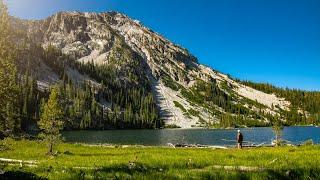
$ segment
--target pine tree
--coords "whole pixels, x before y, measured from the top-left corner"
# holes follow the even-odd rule
[[[14,115],[17,111],[16,105],[17,101],[18,89],[16,81],[17,79],[17,73],[15,62],[16,56],[15,47],[11,40],[13,36],[12,30],[10,26],[9,17],[8,11],[6,6],[2,0],[0,0],[0,131],[2,132],[6,130],[15,130],[13,125],[17,123],[12,121],[17,121]]]
[[[60,137],[60,132],[63,128],[63,115],[64,115],[62,107],[60,106],[59,97],[59,87],[56,86],[51,89],[51,93],[48,100],[44,105],[40,120],[38,123],[39,128],[44,132],[40,135],[42,135],[48,143],[48,155],[52,155],[53,151],[53,146],[59,141]]]

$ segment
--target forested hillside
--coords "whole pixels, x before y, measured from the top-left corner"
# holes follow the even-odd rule
[[[314,91],[304,91],[296,89],[280,88],[274,86],[270,84],[264,83],[256,83],[249,81],[243,81],[242,83],[246,85],[261,91],[271,94],[275,94],[278,96],[283,97],[287,100],[291,102],[290,112],[282,112],[283,116],[292,124],[318,124],[320,117],[320,92]]]
[[[64,130],[87,129],[112,129],[178,127],[186,128],[195,127],[228,127],[251,126],[272,126],[276,121],[286,125],[307,124],[320,124],[320,93],[277,88],[271,85],[237,81],[219,72],[199,64],[197,58],[192,55],[185,49],[180,47],[126,16],[117,12],[99,13],[60,12],[43,20],[32,21],[28,20],[23,20],[9,16],[6,8],[1,2],[0,13],[0,127],[2,133],[39,131],[38,123],[53,86],[58,87],[58,99],[63,111],[63,126]]]
[[[102,129],[125,128],[154,128],[162,126],[162,122],[159,120],[158,113],[150,88],[149,80],[143,74],[138,57],[133,52],[118,46],[116,50],[118,57],[124,65],[120,67],[127,69],[118,69],[116,62],[102,66],[98,66],[91,62],[87,63],[77,62],[70,56],[63,53],[58,49],[50,45],[44,48],[24,31],[11,24],[11,18],[8,14],[6,7],[1,3],[0,12],[0,95],[1,102],[0,112],[1,132],[7,135],[13,133],[32,131],[38,130],[37,125],[45,103],[50,93],[50,87],[43,84],[38,78],[49,73],[38,69],[50,69],[50,73],[54,73],[57,77],[55,84],[59,87],[59,104],[63,107],[64,119],[64,129]],[[69,77],[70,69],[78,71],[95,80],[93,82],[85,78],[82,83]],[[114,57],[110,57],[110,61],[114,61]],[[99,86],[92,84],[98,82]],[[120,41],[119,46],[123,45]]]

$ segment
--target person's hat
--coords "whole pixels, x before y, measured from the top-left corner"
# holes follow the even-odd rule
[[[236,131],[240,132],[240,130],[238,130]]]

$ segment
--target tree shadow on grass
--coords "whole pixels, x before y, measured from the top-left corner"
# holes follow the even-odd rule
[[[10,180],[14,179],[21,180],[44,180],[45,178],[40,177],[35,174],[29,172],[17,171],[7,171],[0,175],[0,180]]]
[[[117,172],[129,174],[131,175],[135,173],[146,174],[158,172],[163,172],[167,170],[162,168],[149,166],[141,163],[127,163],[129,164],[124,164],[112,166],[105,167],[98,169],[98,171],[105,172]]]
[[[120,153],[76,153],[76,154],[69,151],[66,151],[62,153],[58,153],[60,154],[72,156],[79,156],[88,157],[103,156],[122,156],[126,155],[127,156],[131,154],[134,155],[140,154],[139,152],[137,153],[138,152],[130,153],[126,152]]]
[[[74,178],[77,179],[86,179],[86,177],[94,177],[94,179],[132,179],[138,178],[140,179],[144,177],[156,177],[166,177],[166,179],[172,179],[172,177],[164,174],[167,170],[162,168],[157,167],[153,167],[140,163],[130,163],[126,164],[121,164],[110,166],[103,167],[95,169],[69,169],[68,173]]]
[[[296,168],[284,170],[277,171],[271,170],[267,171],[270,179],[279,179],[290,180],[309,179],[320,179],[320,168],[316,167],[314,168]]]
[[[257,171],[249,172],[239,171],[217,170],[202,172],[201,174],[195,175],[200,179],[230,179],[245,180],[256,179],[285,180],[293,180],[308,179],[317,180],[315,179],[320,179],[320,175],[318,170],[312,169],[295,169],[293,170],[268,170],[259,172]]]
[[[127,164],[121,164],[103,167],[95,169],[88,170],[70,169],[69,173],[73,175],[73,177],[79,179],[83,179],[86,177],[93,177],[97,179],[163,179],[179,179],[183,178],[192,179],[238,179],[242,180],[251,179],[278,179],[282,180],[309,179],[320,179],[320,168],[294,168],[289,170],[285,169],[257,171],[247,171],[216,169],[212,169],[205,171],[193,171],[195,168],[186,166],[184,167],[162,167],[152,166],[141,163],[129,163]]]

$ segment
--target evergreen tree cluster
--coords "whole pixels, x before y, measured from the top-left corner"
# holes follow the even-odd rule
[[[26,131],[30,130],[31,126],[29,125],[35,125],[39,119],[40,117],[40,107],[41,100],[44,101],[44,99],[40,99],[48,94],[37,90],[38,87],[35,79],[34,79],[30,76],[26,75],[19,81],[18,80],[19,94],[18,103],[19,101],[18,108],[19,118],[21,122],[20,123],[20,130],[25,131]]]
[[[158,111],[153,96],[150,91],[150,86],[148,80],[138,72],[134,70],[137,65],[135,60],[130,70],[126,65],[126,72],[122,69],[115,71],[116,64],[96,65],[92,62],[86,64],[77,62],[54,47],[49,45],[46,49],[39,51],[46,65],[59,74],[61,81],[58,85],[60,91],[64,113],[64,129],[109,129],[132,128],[154,128],[162,126],[162,122],[159,120]],[[89,80],[81,83],[74,82],[68,77],[67,68],[72,68],[77,70],[81,73],[86,75],[100,83],[99,87],[94,86]],[[38,109],[33,117],[40,117],[36,114],[42,109],[39,103],[45,101],[48,95],[45,93],[38,92],[40,95],[36,98],[38,105]],[[118,77],[125,77],[122,80]]]
[[[233,94],[233,91],[228,90],[228,87],[223,87],[226,91],[221,90],[221,89],[215,81],[209,83],[199,80],[198,79],[196,83],[191,90],[181,89],[182,95],[194,103],[205,107],[211,111],[213,115],[219,118],[220,122],[219,126],[224,127],[236,127],[241,125],[252,126],[264,126],[268,125],[263,121],[265,115],[262,111],[259,113],[251,110],[240,103],[236,103],[237,101]],[[224,113],[220,112],[215,109],[218,107],[222,108],[226,112]]]
[[[123,70],[116,71],[112,65],[95,65],[91,62],[86,64],[78,64],[78,68],[80,72],[89,75],[93,79],[97,80],[102,86],[101,88],[94,93],[100,101],[108,102],[108,107],[105,107],[106,111],[105,116],[103,121],[110,125],[113,125],[113,128],[154,128],[162,126],[162,123],[159,119],[158,112],[150,86],[147,80],[144,76],[141,76],[137,73],[132,73],[135,71],[121,71]],[[120,79],[121,75],[119,73],[123,73],[125,72],[129,74],[122,75],[130,80]],[[130,68],[135,70],[135,67]]]

